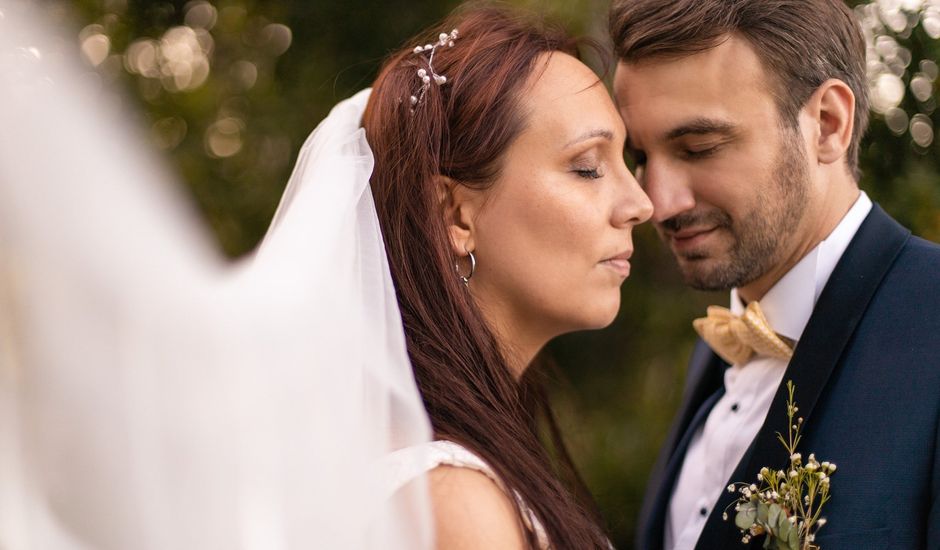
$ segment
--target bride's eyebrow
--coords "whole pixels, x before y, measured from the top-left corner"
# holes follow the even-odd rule
[[[614,136],[612,130],[600,128],[595,128],[583,133],[563,146],[562,150],[566,150],[582,142],[599,137],[604,138],[609,141],[612,141]]]
[[[717,134],[729,137],[732,137],[737,134],[737,129],[735,125],[729,122],[725,121],[703,118],[698,118],[686,123],[671,130],[665,134],[665,140],[670,141],[688,135],[694,135]]]

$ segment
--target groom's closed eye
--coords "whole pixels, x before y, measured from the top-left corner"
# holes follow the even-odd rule
[[[739,135],[739,129],[733,124],[726,121],[703,118],[698,118],[673,129],[665,135],[665,140],[672,143],[678,156],[686,160],[692,161],[707,158],[718,152],[727,144],[735,140]]]
[[[724,142],[705,145],[684,145],[680,147],[680,155],[689,160],[695,160],[707,158],[718,152],[724,144]]]

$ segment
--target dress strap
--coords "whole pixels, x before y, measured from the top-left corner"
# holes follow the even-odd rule
[[[391,474],[388,478],[388,494],[392,494],[409,482],[440,466],[449,466],[467,468],[481,472],[491,479],[504,492],[512,495],[517,505],[525,527],[536,535],[541,549],[549,548],[547,535],[541,523],[519,494],[514,491],[510,492],[490,465],[470,450],[455,442],[444,440],[436,440],[396,451],[387,457],[383,469]]]
[[[506,489],[502,481],[491,467],[481,458],[461,445],[450,441],[438,440],[429,443],[429,459],[435,467],[443,465],[473,469],[484,474],[505,491]]]
[[[382,462],[382,471],[386,477],[387,494],[391,495],[408,483],[438,467],[443,465],[468,468],[481,472],[494,481],[502,490],[506,490],[505,486],[490,466],[482,459],[461,445],[450,441],[442,440],[436,440],[398,450],[387,456]]]

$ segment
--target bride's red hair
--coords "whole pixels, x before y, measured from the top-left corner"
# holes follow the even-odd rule
[[[544,525],[555,549],[609,548],[582,482],[575,472],[540,391],[528,377],[520,384],[509,371],[495,336],[457,274],[440,204],[436,179],[442,174],[465,186],[484,188],[492,184],[500,172],[504,153],[526,125],[528,115],[522,107],[522,96],[533,75],[544,68],[544,54],[555,52],[577,53],[568,36],[500,7],[473,7],[461,10],[390,57],[375,82],[363,122],[376,162],[371,184],[404,323],[408,350],[418,385],[437,437],[457,441],[486,459],[510,488],[518,492]],[[454,48],[439,47],[434,57],[434,70],[449,80],[443,87],[432,82],[421,102],[413,107],[410,97],[419,95],[421,82],[416,73],[427,66],[426,57],[413,53],[414,45],[437,42],[438,33],[460,30]],[[536,420],[544,412],[555,444],[555,465],[538,437]],[[537,546],[530,533],[530,545]]]

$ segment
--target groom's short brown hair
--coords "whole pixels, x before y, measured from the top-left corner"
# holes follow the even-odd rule
[[[618,58],[628,64],[658,59],[680,58],[707,50],[718,45],[731,34],[747,39],[774,80],[771,87],[784,122],[794,128],[797,124],[799,111],[818,86],[831,77],[840,79],[850,87],[855,96],[854,130],[847,154],[847,164],[857,178],[859,143],[867,127],[869,106],[865,59],[866,47],[859,23],[849,8],[840,0],[613,0],[609,17],[610,32]]]

